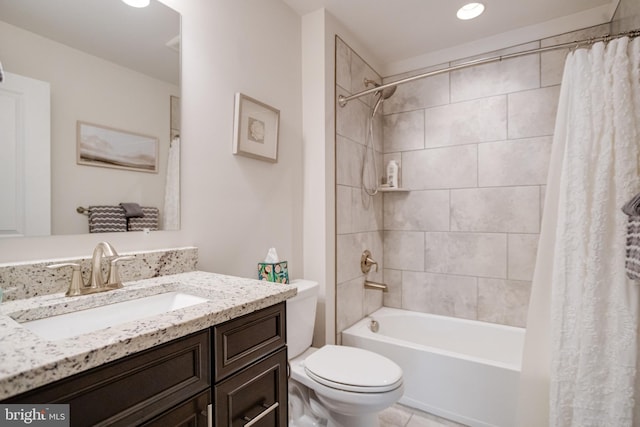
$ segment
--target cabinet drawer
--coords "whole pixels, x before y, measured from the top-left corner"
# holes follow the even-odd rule
[[[39,388],[7,400],[5,403],[63,403],[70,404],[71,426],[120,426],[138,424],[154,417],[166,410],[207,389],[210,385],[209,359],[210,333],[206,330],[107,364]]]
[[[215,382],[225,378],[279,348],[285,345],[286,332],[285,302],[278,304],[221,324],[214,327],[214,362]]]
[[[211,402],[210,390],[207,390],[173,409],[165,413],[149,422],[142,425],[142,427],[206,427],[208,424],[208,406]]]
[[[215,386],[215,425],[219,427],[242,427],[254,419],[254,427],[286,427],[288,419],[287,371],[287,364],[286,347],[270,356],[226,379]]]

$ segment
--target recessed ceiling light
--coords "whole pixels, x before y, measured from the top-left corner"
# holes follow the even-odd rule
[[[460,8],[457,12],[457,17],[462,20],[467,20],[475,18],[482,14],[485,8],[485,6],[481,3],[477,3],[469,3]]]
[[[138,8],[142,8],[146,7],[150,4],[150,0],[121,0],[125,3],[130,6]]]

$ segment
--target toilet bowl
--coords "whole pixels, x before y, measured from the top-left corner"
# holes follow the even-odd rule
[[[321,426],[334,427],[379,427],[378,412],[392,405],[401,397],[404,389],[401,368],[391,360],[370,351],[352,347],[329,345],[319,348],[311,347],[318,283],[310,281],[301,280],[292,282],[298,287],[298,295],[287,301],[287,341],[289,349],[289,362],[291,367],[289,425],[293,427]]]

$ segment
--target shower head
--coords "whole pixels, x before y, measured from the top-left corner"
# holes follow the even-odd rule
[[[373,93],[377,98],[374,107],[372,111],[372,118],[374,117],[379,107],[383,102],[385,100],[391,97],[395,93],[397,86],[391,86],[377,91]],[[377,83],[376,86],[380,86]]]
[[[397,86],[391,86],[376,92],[374,93],[379,94],[381,94],[382,98],[386,100],[387,99],[391,97],[395,92],[397,88]]]
[[[379,107],[383,101],[391,97],[395,92],[398,86],[392,86],[379,90],[375,91],[374,95],[377,99],[372,110],[372,117],[374,117]],[[365,78],[364,81],[365,86],[373,85],[376,87],[380,87],[381,85],[375,81],[367,78]]]
[[[385,88],[380,91],[380,90],[374,92],[374,96],[380,96],[385,100],[392,96],[395,92],[397,88],[397,86],[391,86]],[[365,78],[364,81],[365,87],[372,85],[376,87],[380,87],[382,85],[375,81],[367,78]]]

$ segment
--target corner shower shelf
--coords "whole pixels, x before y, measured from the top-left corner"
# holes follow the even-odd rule
[[[384,187],[380,186],[382,187],[378,187],[378,191],[381,192],[408,192],[409,190],[410,189],[395,187]]]

